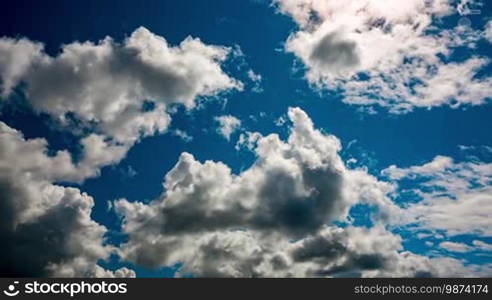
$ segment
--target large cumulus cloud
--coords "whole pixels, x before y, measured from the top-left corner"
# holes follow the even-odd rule
[[[291,276],[450,276],[453,269],[462,276],[473,274],[461,262],[450,258],[436,260],[403,251],[400,237],[386,230],[383,225],[402,210],[392,203],[388,195],[395,189],[392,184],[379,181],[364,170],[347,169],[338,153],[342,147],[336,137],[317,131],[308,115],[299,108],[291,108],[287,114],[293,124],[287,141],[283,141],[275,134],[257,138],[254,150],[258,158],[250,168],[238,174],[232,174],[230,168],[222,163],[213,161],[199,162],[190,154],[183,153],[175,167],[166,175],[164,182],[165,193],[150,203],[130,202],[124,199],[116,201],[115,207],[123,219],[123,231],[130,239],[118,249],[123,258],[140,265],[153,268],[183,263],[180,274],[192,274],[196,276],[280,277]],[[377,225],[371,228],[349,226],[342,228],[333,224],[334,220],[351,224],[347,217],[350,208],[358,204],[366,204],[376,208],[373,220]]]
[[[229,48],[204,44],[200,40],[189,37],[182,41],[179,46],[170,46],[164,38],[154,34],[141,26],[120,44],[108,37],[96,43],[90,42],[75,42],[63,46],[60,53],[55,58],[44,53],[42,44],[25,39],[0,38],[0,52],[2,56],[0,63],[0,74],[2,93],[6,98],[20,82],[25,83],[26,98],[36,111],[48,113],[62,123],[66,123],[68,115],[74,115],[84,125],[96,126],[97,130],[121,143],[133,143],[141,136],[146,136],[165,131],[171,119],[166,112],[166,105],[172,103],[180,103],[189,108],[195,107],[198,96],[213,96],[225,90],[242,89],[242,84],[224,73],[221,66],[230,52]],[[153,109],[145,109],[144,104],[147,100],[147,108],[152,103]]]

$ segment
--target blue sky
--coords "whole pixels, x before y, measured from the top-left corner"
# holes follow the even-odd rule
[[[46,3],[27,1],[10,2],[1,13],[0,36],[15,39],[23,38],[43,43],[46,56],[57,57],[62,46],[76,42],[99,41],[109,36],[117,43],[121,43],[140,27],[144,27],[154,35],[164,37],[171,46],[179,45],[188,35],[199,39],[203,44],[229,47],[229,59],[219,63],[222,72],[243,83],[243,89],[223,88],[215,95],[193,97],[197,106],[187,109],[180,103],[166,104],[172,120],[165,132],[143,136],[130,146],[123,158],[100,166],[100,175],[86,177],[82,181],[54,180],[53,184],[75,187],[93,197],[92,220],[106,227],[105,243],[118,247],[133,240],[131,229],[122,229],[122,222],[130,223],[134,221],[115,212],[113,201],[125,198],[130,203],[148,205],[153,200],[162,198],[164,178],[178,162],[182,152],[191,153],[198,162],[212,161],[225,163],[235,175],[250,169],[259,154],[237,145],[241,134],[258,131],[263,137],[275,132],[286,142],[293,127],[288,115],[289,107],[300,107],[312,121],[315,130],[338,137],[342,147],[339,154],[347,169],[360,170],[377,181],[395,185],[384,197],[407,211],[400,213],[411,220],[421,212],[432,215],[421,207],[408,208],[413,203],[424,203],[438,212],[443,197],[456,201],[474,192],[488,203],[492,202],[490,195],[492,152],[492,126],[490,94],[469,97],[474,105],[467,104],[465,99],[459,107],[451,107],[449,103],[464,93],[459,91],[433,106],[424,104],[425,97],[433,98],[432,92],[424,92],[416,97],[417,104],[404,113],[394,113],[391,105],[348,103],[347,84],[355,79],[331,71],[331,66],[317,65],[312,56],[303,56],[303,49],[296,48],[296,33],[301,32],[316,40],[317,33],[325,30],[323,8],[311,7],[313,14],[319,13],[319,21],[296,19],[297,8],[291,8],[288,1],[152,1],[148,0],[137,3],[133,1],[53,1]],[[349,220],[341,218],[334,223],[342,227],[349,226],[375,228],[380,222],[392,235],[401,237],[401,248],[396,252],[409,251],[426,259],[453,258],[451,265],[460,264],[465,271],[457,275],[491,276],[491,221],[475,225],[474,213],[461,215],[450,212],[450,217],[464,218],[469,230],[454,230],[433,219],[417,225],[413,221],[380,221],[373,213],[384,209],[370,202],[353,205]],[[69,150],[75,162],[85,157],[79,141],[90,132],[79,133],[77,125],[61,126],[49,110],[33,108],[27,91],[30,79],[26,77],[0,104],[0,120],[23,134],[25,140],[43,137],[47,142],[48,156],[54,156],[58,150]],[[448,47],[450,52],[438,65],[444,66],[466,62],[474,56],[490,60],[491,53],[486,31],[491,15],[491,3],[460,1],[469,7],[479,9],[481,13],[457,12],[458,1],[449,1],[453,10],[444,16],[433,15],[433,21],[420,36],[432,35],[431,31],[460,30],[456,27],[465,17],[472,23],[461,36],[462,42]],[[123,245],[125,254],[111,254],[111,259],[100,259],[97,263],[112,271],[123,266],[135,271],[137,276],[171,276],[187,262],[158,259],[149,264],[143,263]],[[492,67],[486,64],[478,69],[463,89],[490,91]],[[218,133],[219,123],[215,118],[227,115],[235,116],[241,123],[228,140]],[[439,168],[413,170],[411,166],[425,166],[437,156],[446,157],[453,161]],[[181,273],[193,276],[221,275],[232,276],[239,273],[208,273],[197,267],[185,267]],[[369,270],[360,267],[338,276],[355,275],[372,276]],[[373,69],[360,67],[352,76],[376,76]],[[247,76],[250,70],[262,78],[257,83]],[[404,175],[393,175],[386,169],[393,165]],[[396,272],[379,275],[412,276],[408,272]],[[188,134],[190,141],[179,137],[176,130]],[[223,262],[234,267],[241,258]],[[472,176],[480,177],[482,181],[474,187]],[[286,276],[285,273],[266,273],[262,276]],[[458,179],[470,184],[465,189],[458,185]],[[491,217],[490,205],[484,208],[485,216]],[[360,52],[360,66],[364,66],[364,53]],[[481,80],[481,86],[472,86],[473,80]],[[445,276],[447,271],[436,271],[437,276]],[[326,262],[324,268],[341,262]],[[442,191],[442,195],[432,194],[433,189]],[[390,103],[387,98],[381,97],[383,103]],[[278,124],[279,119],[286,120],[286,124]],[[347,32],[347,43],[353,42]],[[345,22],[341,17],[332,22]],[[189,266],[202,264],[189,261]],[[314,79],[309,79],[309,72],[313,72]],[[333,14],[343,16],[343,10]],[[368,98],[378,98],[377,92]],[[314,276],[301,272],[299,276]],[[376,70],[384,75],[384,68]],[[340,55],[335,61],[344,61]]]

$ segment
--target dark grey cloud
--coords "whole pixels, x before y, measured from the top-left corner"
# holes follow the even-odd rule
[[[0,240],[2,247],[2,256],[0,260],[0,277],[10,277],[81,276],[85,277],[98,276],[133,276],[134,272],[124,268],[114,272],[106,270],[98,265],[99,260],[108,258],[114,251],[113,247],[106,244],[104,240],[106,228],[91,219],[91,215],[94,199],[76,188],[59,186],[54,183],[65,178],[80,178],[88,165],[75,166],[67,152],[60,151],[52,156],[48,155],[46,141],[42,139],[25,140],[19,132],[0,122]],[[94,170],[85,174],[85,176],[94,176]]]
[[[357,44],[353,41],[343,39],[343,37],[340,33],[332,32],[325,35],[313,48],[309,58],[316,67],[323,68],[328,72],[339,74],[345,71],[350,70],[356,67],[361,63],[357,51]]]
[[[344,204],[342,192],[343,180],[344,180],[342,171],[329,168],[311,169],[304,165],[301,177],[293,177],[289,172],[284,169],[275,169],[265,170],[265,181],[258,187],[259,191],[258,200],[262,205],[257,207],[251,221],[253,227],[268,230],[272,229],[281,230],[289,234],[298,235],[302,235],[308,232],[315,232],[329,220],[334,220],[343,214]],[[299,180],[305,187],[305,189],[310,192],[304,196],[299,196],[295,190]]]
[[[95,223],[91,224],[84,224],[80,205],[74,205],[76,201],[85,201],[80,194],[68,194],[59,200],[64,203],[50,208],[35,220],[15,225],[12,221],[13,211],[12,204],[7,201],[20,197],[18,193],[23,188],[15,188],[2,181],[0,193],[2,199],[7,200],[2,203],[1,217],[3,221],[1,225],[0,238],[2,242],[2,258],[0,262],[1,277],[44,277],[51,274],[50,266],[61,265],[65,263],[71,263],[73,258],[78,256],[83,252],[73,246],[86,248],[88,244],[82,246],[81,242],[88,242],[100,247],[97,243],[101,234],[104,230]],[[84,234],[96,239],[92,241],[86,238]],[[28,182],[19,182],[18,184],[31,184]],[[82,272],[81,276],[91,275]]]

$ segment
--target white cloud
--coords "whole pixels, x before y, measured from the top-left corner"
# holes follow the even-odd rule
[[[405,207],[403,221],[423,227],[438,230],[444,230],[448,235],[469,234],[476,234],[486,236],[492,236],[492,224],[489,217],[492,213],[492,164],[477,162],[454,162],[450,157],[436,156],[431,162],[418,166],[413,166],[405,168],[399,168],[395,166],[391,166],[382,172],[390,178],[397,181],[405,179],[414,181],[418,186],[412,190],[421,200]]]
[[[284,116],[280,116],[279,118],[275,120],[274,124],[279,127],[282,127],[286,122],[286,120]]]
[[[253,81],[254,82],[261,82],[262,80],[262,76],[260,74],[256,74],[253,70],[249,69],[251,70],[248,70],[247,74],[249,79]]]
[[[438,246],[452,252],[458,252],[462,253],[471,251],[473,248],[468,245],[463,243],[451,242],[445,241],[447,242],[441,242]]]
[[[36,139],[25,140],[21,133],[9,127],[4,123],[0,121],[0,135],[2,153],[1,156],[8,165],[10,172],[30,172],[32,179],[41,179],[51,181],[80,182],[89,177],[93,177],[97,176],[101,167],[118,161],[126,154],[126,148],[105,142],[101,136],[94,134],[89,135],[80,142],[83,148],[83,156],[78,163],[74,164],[71,156],[67,150],[59,151],[53,156],[47,156],[47,144],[46,140],[40,138]]]
[[[181,139],[185,142],[191,142],[193,140],[193,136],[190,135],[185,131],[178,129],[174,130],[173,130],[172,134],[180,138]]]
[[[44,53],[41,45],[24,39],[18,40],[6,38],[0,39],[0,51],[5,59],[0,60],[0,77],[3,83],[2,93],[5,97],[18,82],[25,82],[27,99],[37,111],[48,113],[64,124],[68,113],[72,113],[87,126],[96,124],[99,131],[121,143],[132,144],[142,136],[147,136],[165,131],[171,119],[166,112],[166,103],[180,103],[189,108],[194,107],[198,96],[213,96],[225,90],[242,89],[242,84],[223,72],[221,66],[232,49],[226,47],[205,45],[198,39],[188,37],[177,46],[170,46],[165,39],[140,26],[120,44],[108,37],[98,42],[71,43],[63,46],[60,55],[52,57]],[[143,111],[144,100],[152,102],[156,108]]]
[[[399,180],[405,177],[409,177],[414,178],[417,176],[431,176],[436,173],[444,171],[444,170],[453,166],[453,161],[450,157],[440,156],[436,156],[432,161],[419,166],[413,166],[406,168],[399,168],[393,165],[383,170],[383,174],[388,176],[394,180]]]
[[[52,276],[75,277],[98,276],[110,277],[115,276],[135,276],[134,272],[125,268],[114,272],[105,270],[96,264],[99,260],[108,258],[114,251],[112,246],[106,245],[104,237],[107,229],[91,219],[91,213],[94,202],[93,198],[76,188],[57,185],[56,181],[82,180],[97,173],[101,160],[93,160],[94,151],[106,151],[106,145],[101,146],[102,141],[91,135],[84,146],[90,148],[85,157],[79,164],[74,165],[67,151],[59,151],[52,156],[48,155],[47,142],[43,139],[25,140],[19,132],[0,122],[0,205],[0,240],[2,240],[2,258],[0,265],[2,276],[13,277],[33,277]]]
[[[262,79],[263,79],[261,75],[260,74],[256,74],[253,70],[249,69],[247,73],[248,78],[253,82],[253,86],[252,91],[258,93],[264,92],[261,86]]]
[[[240,135],[238,141],[236,144],[235,149],[239,151],[240,149],[244,148],[250,150],[248,151],[253,151],[256,147],[258,142],[263,136],[258,132],[252,132],[246,131],[248,132],[242,133]]]
[[[475,248],[479,250],[486,251],[492,251],[492,244],[486,243],[482,241],[476,240],[475,239],[472,243]]]
[[[218,133],[222,135],[225,139],[229,141],[231,136],[235,131],[239,129],[241,125],[241,121],[235,117],[231,115],[223,115],[225,116],[220,116],[215,118],[215,120],[219,123],[219,127],[217,130]]]
[[[339,2],[304,0],[273,0],[282,13],[292,16],[299,26],[299,30],[289,37],[285,47],[286,51],[294,53],[306,66],[306,79],[317,88],[340,90],[343,94],[345,103],[364,105],[381,105],[396,113],[407,112],[416,107],[431,107],[445,105],[456,107],[463,104],[474,105],[484,104],[492,92],[492,79],[488,77],[475,77],[479,71],[489,64],[489,59],[473,56],[461,62],[446,62],[443,57],[448,58],[454,48],[464,46],[473,47],[481,35],[472,29],[457,27],[453,29],[437,30],[432,25],[434,20],[456,11],[447,0],[432,1],[416,0],[403,1],[393,0],[381,2],[367,0],[359,1],[355,0]]]

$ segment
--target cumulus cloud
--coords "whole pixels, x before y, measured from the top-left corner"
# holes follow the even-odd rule
[[[0,38],[0,74],[1,82],[0,89],[2,97],[6,97],[11,93],[13,89],[25,75],[31,67],[33,62],[41,58],[43,46],[39,43],[35,43],[25,39],[16,40],[7,38]]]
[[[114,272],[106,270],[96,264],[101,259],[106,259],[114,251],[113,247],[106,245],[104,238],[107,229],[91,219],[91,211],[94,204],[93,198],[76,188],[59,186],[55,182],[69,179],[80,180],[96,174],[100,160],[93,161],[92,152],[101,151],[98,138],[86,141],[86,147],[92,147],[88,155],[78,165],[74,165],[68,152],[60,151],[49,157],[46,141],[42,139],[25,140],[21,133],[0,122],[0,204],[0,239],[2,243],[2,258],[0,265],[1,275],[5,277],[76,276],[135,276],[134,272],[125,268]]]
[[[231,115],[223,115],[225,116],[220,116],[215,118],[215,120],[219,123],[219,127],[217,130],[218,133],[222,135],[225,139],[229,141],[231,136],[235,131],[239,129],[241,125],[241,121],[237,118]]]
[[[115,208],[123,219],[123,231],[130,238],[119,250],[122,257],[137,264],[153,268],[183,263],[180,274],[214,277],[225,276],[249,277],[262,276],[275,277],[296,276],[453,276],[470,276],[488,270],[466,267],[459,261],[449,258],[427,258],[403,250],[400,237],[386,230],[383,225],[391,215],[401,214],[400,209],[392,203],[388,195],[395,189],[392,184],[379,181],[362,169],[347,169],[338,153],[341,147],[338,139],[315,129],[309,117],[300,108],[290,108],[288,114],[292,127],[287,141],[282,141],[276,134],[257,136],[254,148],[257,158],[250,168],[236,175],[224,163],[209,161],[200,163],[191,154],[183,153],[175,166],[165,177],[163,194],[148,204],[121,199],[115,202]],[[350,208],[358,204],[365,204],[377,208],[373,218],[376,225],[367,229],[349,225],[343,229],[332,224],[335,220],[349,223],[347,218]]]
[[[421,165],[402,168],[391,166],[383,171],[383,174],[396,181],[409,180],[416,183],[416,187],[410,190],[421,200],[415,203],[410,204],[405,208],[403,222],[421,227],[445,231],[448,235],[473,234],[488,236],[492,236],[492,225],[489,217],[492,213],[492,164],[477,161],[465,162],[456,162],[449,157],[437,156],[430,162]]]
[[[381,105],[396,113],[407,112],[416,107],[432,107],[444,105],[455,107],[465,104],[470,105],[484,104],[492,92],[492,78],[476,75],[489,64],[489,59],[477,56],[472,56],[460,62],[452,62],[449,58],[453,50],[460,47],[473,47],[482,36],[481,32],[461,26],[450,29],[438,29],[434,25],[434,21],[456,12],[448,0],[427,1],[423,0],[400,1],[394,0],[381,2],[366,0],[362,1],[354,0],[339,3],[335,1],[289,0],[273,0],[280,12],[291,16],[299,26],[298,30],[289,37],[285,46],[286,51],[294,53],[306,66],[306,79],[317,88],[337,90],[343,93],[345,103],[364,105]]]
[[[90,42],[64,44],[58,56],[52,57],[44,53],[42,45],[25,39],[18,40],[7,38],[0,39],[0,52],[2,56],[0,63],[0,78],[2,82],[2,94],[6,97],[19,82],[24,81],[26,97],[35,110],[49,114],[62,123],[66,122],[67,115],[73,114],[85,125],[96,126],[101,133],[121,143],[132,144],[142,136],[147,136],[165,131],[171,119],[166,112],[166,103],[180,103],[189,108],[195,107],[198,96],[213,96],[225,90],[242,89],[242,84],[224,73],[221,66],[232,49],[224,47],[207,45],[195,38],[188,37],[177,46],[170,46],[165,39],[140,26],[120,44],[108,37],[96,43]],[[147,102],[152,103],[152,109],[144,109]]]

